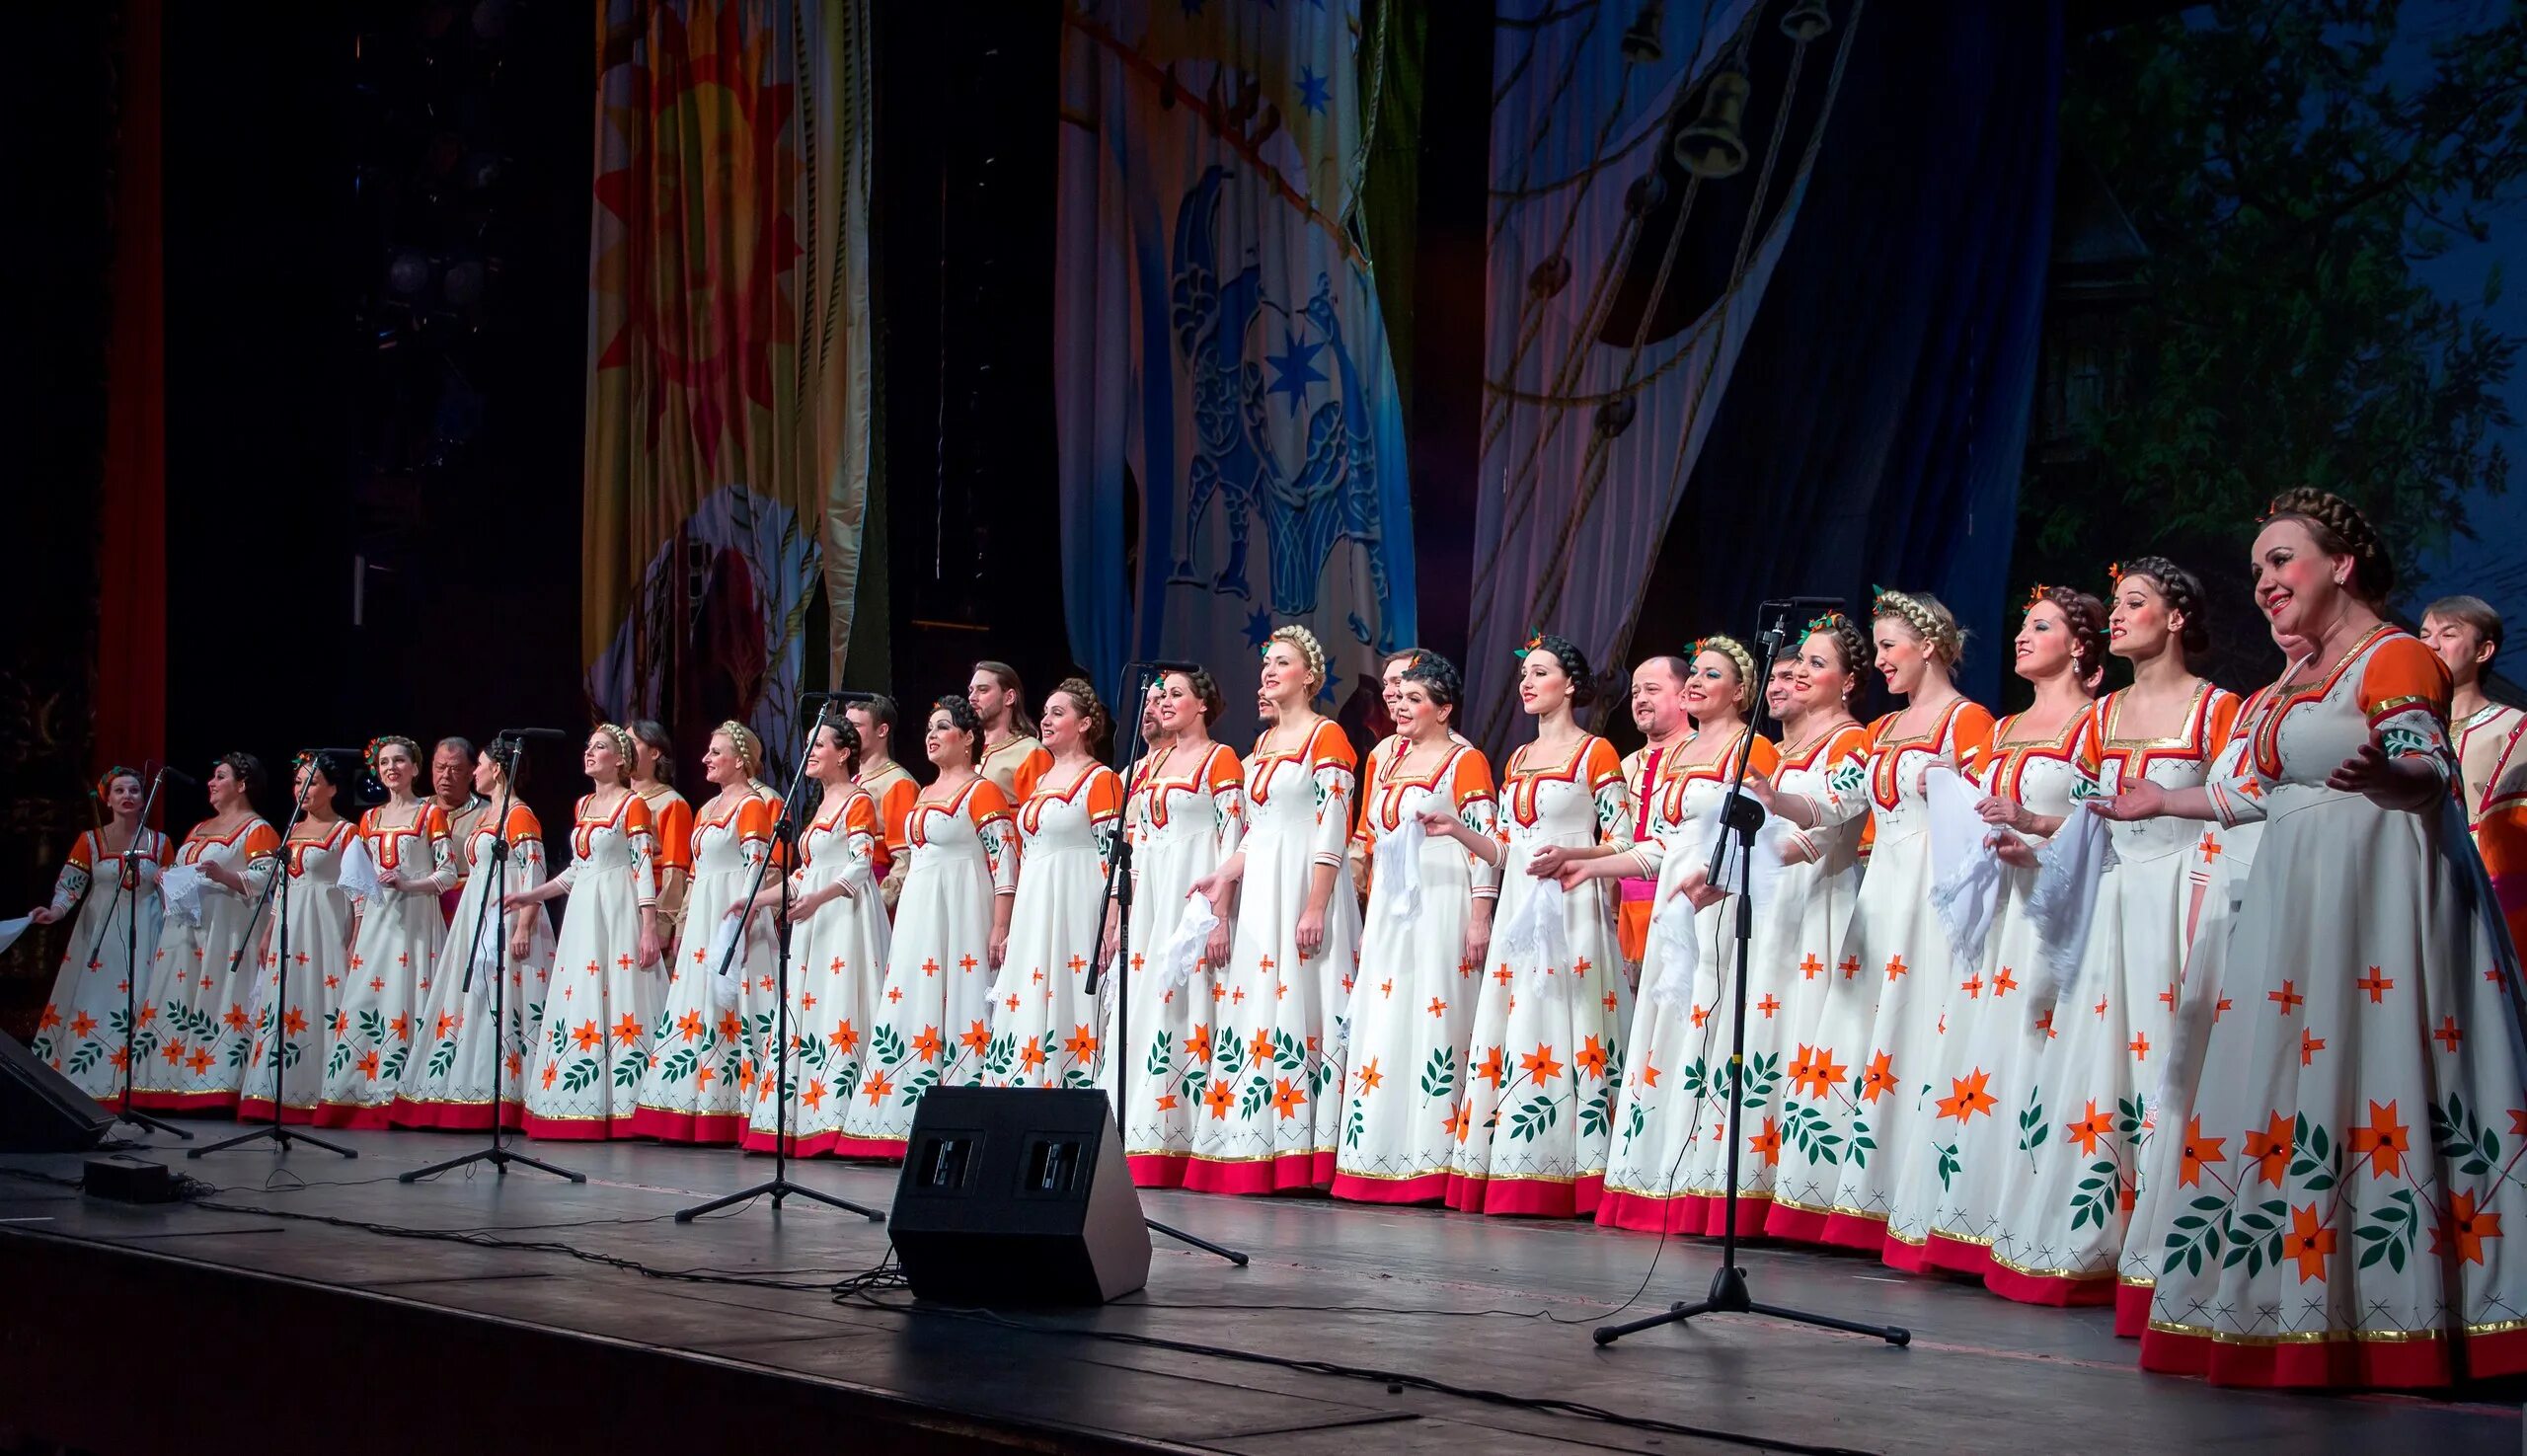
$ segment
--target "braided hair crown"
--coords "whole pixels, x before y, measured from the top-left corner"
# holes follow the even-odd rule
[[[1742,713],[1752,709],[1759,687],[1755,680],[1756,671],[1754,657],[1745,647],[1734,639],[1724,635],[1711,635],[1699,639],[1691,645],[1686,655],[1689,664],[1704,651],[1716,652],[1727,658],[1735,668],[1739,679],[1735,699],[1738,710]]]
[[[1083,677],[1073,676],[1064,679],[1054,687],[1053,692],[1068,697],[1086,720],[1085,743],[1092,756],[1101,756],[1111,732],[1111,718],[1093,685]]]
[[[2169,613],[2182,616],[2184,621],[2177,636],[2187,657],[2202,656],[2210,650],[2206,594],[2199,576],[2169,559],[2158,556],[2149,556],[2118,565],[2111,575],[2117,587],[2133,577],[2145,577],[2154,584]]]
[[[1313,685],[1321,688],[1327,681],[1326,653],[1318,638],[1306,626],[1293,623],[1277,628],[1267,637],[1264,649],[1267,652],[1271,643],[1286,643],[1297,652],[1305,663]]]
[[[2330,492],[2304,487],[2281,492],[2272,498],[2264,522],[2288,517],[2306,524],[2319,547],[2330,555],[2351,558],[2354,566],[2347,586],[2358,598],[2373,605],[2384,601],[2395,590],[2396,571],[2382,538],[2365,515],[2344,498]]]
[[[1417,652],[1402,675],[1404,681],[1421,683],[1433,704],[1454,707],[1462,702],[1463,684],[1462,675],[1455,665],[1440,654],[1426,651]]]
[[[1523,663],[1533,653],[1542,652],[1552,656],[1571,683],[1570,706],[1575,709],[1590,707],[1596,699],[1596,685],[1591,667],[1582,650],[1571,640],[1557,634],[1536,632],[1512,654]]]
[[[2051,603],[2064,615],[2073,641],[2073,675],[2085,683],[2103,667],[2107,642],[2107,608],[2096,595],[2072,587],[2040,584],[2029,593],[2028,608],[2030,612],[2038,605]]]
[[[1824,635],[1834,642],[1847,677],[1845,696],[1847,701],[1858,693],[1874,662],[1874,646],[1868,633],[1845,612],[1832,611],[1807,623],[1807,635]]]
[[[947,714],[954,728],[968,735],[969,762],[978,764],[981,758],[983,734],[980,720],[969,699],[961,692],[942,696],[933,702],[932,711]]]

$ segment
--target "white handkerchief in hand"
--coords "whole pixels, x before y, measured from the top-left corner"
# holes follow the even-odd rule
[[[1949,768],[1933,766],[1926,775],[1926,804],[1934,872],[1931,904],[1940,921],[1957,964],[1970,975],[1979,969],[1997,903],[2001,866],[1986,840],[1991,828],[1975,810],[1981,791]]]
[[[1699,962],[1696,911],[1689,898],[1680,894],[1670,894],[1660,901],[1649,926],[1651,942],[1659,954],[1658,973],[1648,990],[1646,999],[1671,1006],[1688,1005]]]
[[[201,910],[200,901],[207,879],[195,866],[178,865],[167,868],[161,876],[160,885],[167,911],[190,925],[199,925]]]
[[[1159,951],[1157,969],[1162,985],[1170,989],[1184,986],[1200,960],[1209,936],[1220,921],[1208,898],[1200,893],[1190,893],[1187,898],[1175,932]]]
[[[1517,910],[1493,937],[1494,954],[1505,958],[1526,958],[1539,968],[1568,969],[1569,960],[1568,935],[1564,914],[1566,900],[1564,888],[1556,878],[1532,878]]]
[[[732,913],[724,917],[717,930],[709,951],[709,964],[714,977],[713,992],[716,1004],[724,1010],[738,1005],[747,970],[739,958],[732,953],[745,924],[745,916]]]
[[[22,916],[0,922],[0,954],[4,954],[24,933],[33,922],[31,917]]]
[[[2037,852],[2039,865],[2036,883],[2029,898],[2029,914],[2038,933],[2042,960],[2053,990],[2071,985],[2078,978],[2104,873],[2116,862],[2108,824],[2102,816],[2075,809],[2062,826]]]
[[[361,837],[355,835],[342,855],[338,872],[338,881],[343,889],[352,897],[365,900],[377,896],[381,889],[375,865]]]
[[[1431,801],[1427,791],[1411,791],[1402,801],[1402,821],[1398,827],[1381,833],[1373,857],[1373,887],[1386,894],[1386,909],[1393,919],[1409,921],[1417,916],[1421,899],[1421,876],[1420,853],[1427,834],[1418,818],[1419,811]]]

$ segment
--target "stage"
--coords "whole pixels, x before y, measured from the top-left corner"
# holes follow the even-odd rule
[[[1659,1453],[1836,1448],[1896,1454],[1995,1450],[2519,1450],[2520,1414],[2507,1391],[2456,1401],[2240,1393],[2139,1373],[2105,1310],[2045,1311],[1831,1254],[1753,1248],[1744,1260],[1759,1298],[1912,1328],[1909,1348],[1734,1315],[1593,1346],[1590,1326],[1701,1293],[1716,1264],[1713,1246],[1576,1226],[1332,1203],[1144,1193],[1150,1215],[1252,1253],[1245,1269],[1159,1239],[1147,1290],[1100,1310],[991,1314],[917,1309],[901,1287],[837,1304],[831,1287],[887,1255],[884,1227],[801,1202],[776,1215],[761,1203],[679,1227],[672,1210],[767,1176],[769,1159],[633,1143],[529,1147],[588,1174],[587,1185],[475,1169],[405,1187],[393,1175],[468,1149],[475,1138],[403,1132],[342,1135],[359,1159],[246,1149],[189,1162],[156,1136],[141,1151],[219,1188],[201,1203],[126,1206],[72,1191],[79,1157],[0,1156],[0,1358],[17,1387],[0,1395],[0,1449],[215,1453],[343,1449],[369,1455],[459,1450],[671,1452],[797,1449],[1474,1453],[1574,1445]],[[793,1166],[802,1183],[883,1207],[893,1195],[893,1170],[822,1163]],[[1480,1399],[1474,1391],[1579,1404],[1660,1428]],[[1456,1393],[1301,1367],[1304,1360],[1429,1378]],[[405,1235],[464,1230],[471,1243]]]

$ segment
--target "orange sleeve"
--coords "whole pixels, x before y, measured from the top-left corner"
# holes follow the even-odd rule
[[[900,854],[908,848],[908,823],[918,798],[918,786],[907,776],[888,787],[882,806],[883,840],[890,854]]]
[[[2073,761],[2083,775],[2092,780],[2097,779],[2102,771],[2103,749],[2102,713],[2095,702],[2083,714],[2073,742]]]
[[[529,806],[521,803],[512,805],[505,823],[503,838],[514,844],[523,840],[541,840],[542,834],[539,820]]]
[[[2244,705],[2238,695],[2214,687],[2206,714],[2202,744],[2205,758],[2214,756],[2231,736],[2240,718]]]
[[[1452,803],[1461,808],[1472,803],[1492,801],[1495,798],[1494,782],[1488,760],[1480,750],[1468,749],[1457,756],[1450,787]]]
[[[1582,766],[1582,776],[1586,786],[1592,794],[1612,784],[1621,783],[1625,777],[1621,761],[1610,743],[1601,736],[1592,736]]]
[[[1347,770],[1356,769],[1357,757],[1349,741],[1337,725],[1330,720],[1321,721],[1310,746],[1310,769],[1332,765]]]
[[[1034,797],[1043,776],[1054,764],[1048,751],[1039,746],[1031,750],[1014,773],[1012,796],[1017,803],[1023,803]]]
[[[775,816],[772,805],[758,795],[749,795],[743,800],[735,816],[734,825],[739,842],[767,840],[771,837]]]
[[[2418,706],[2425,707],[2444,724],[2449,716],[2453,690],[2447,669],[2432,651],[2415,638],[2400,634],[2374,648],[2364,668],[2359,690],[2359,702],[2373,728],[2397,714]]]
[[[1215,743],[1206,765],[1204,788],[1211,792],[1243,786],[1243,767],[1237,755],[1225,743]]]
[[[1120,816],[1122,804],[1121,782],[1111,769],[1101,765],[1092,770],[1087,802],[1091,824],[1109,822]]]
[[[625,818],[626,835],[648,832],[654,836],[656,828],[651,814],[645,801],[636,794],[631,796]],[[584,817],[589,797],[580,801],[577,816]],[[662,857],[664,852],[662,846],[659,851]],[[685,847],[689,855],[689,844]]]
[[[257,818],[248,829],[241,846],[244,859],[250,861],[277,854],[281,848],[279,836],[268,822]],[[437,837],[444,838],[446,834],[445,814],[434,806],[430,811],[434,826],[432,832]]]
[[[1961,765],[1969,765],[1978,761],[1989,752],[1995,737],[1996,724],[1992,715],[1980,705],[1969,701],[1963,704],[1955,713],[1953,724],[1953,747],[1956,761]]]
[[[95,831],[82,831],[76,838],[68,856],[68,863],[84,871],[94,869],[96,851],[93,845]]]
[[[981,778],[966,797],[966,812],[971,821],[978,826],[1011,818],[1013,811],[1010,798],[1002,793],[997,784],[987,778]]]
[[[663,808],[652,812],[636,793],[635,810],[649,820],[655,844],[657,869],[690,871],[692,863],[693,808],[681,796],[667,802]]]
[[[877,806],[873,798],[864,793],[855,797],[845,811],[842,826],[846,834],[863,833],[876,840],[881,833]]]
[[[1751,737],[1747,751],[1749,759],[1749,772],[1770,778],[1778,772],[1781,760],[1777,745],[1769,738],[1757,733]]]

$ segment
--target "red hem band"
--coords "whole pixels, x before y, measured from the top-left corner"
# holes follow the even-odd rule
[[[420,1130],[488,1131],[491,1126],[491,1107],[490,1103],[422,1103],[399,1097],[388,1114],[394,1127]],[[522,1130],[523,1105],[515,1100],[502,1103],[502,1123],[505,1130]]]
[[[1183,1187],[1187,1190],[1238,1195],[1262,1195],[1322,1189],[1334,1180],[1335,1154],[1303,1152],[1251,1161],[1227,1162],[1208,1160],[1196,1155],[1188,1160]]]
[[[2246,1343],[2217,1341],[2211,1337],[2151,1329],[2142,1336],[2140,1365],[2150,1371],[2200,1376],[2213,1385],[2275,1388],[2357,1387],[2413,1389],[2454,1385],[2460,1369],[2470,1381],[2527,1372],[2527,1329],[2453,1339],[2437,1334],[2406,1340],[2359,1340],[2344,1332],[2339,1338],[2285,1343]]]
[[[235,1090],[198,1093],[182,1093],[135,1090],[130,1097],[133,1108],[150,1112],[201,1116],[233,1116],[240,1096]],[[119,1095],[106,1105],[119,1110]]]
[[[1795,1208],[1775,1201],[1765,1213],[1764,1234],[1768,1239],[1813,1245],[1827,1244],[1828,1215],[1814,1210]]]
[[[242,1123],[270,1123],[272,1119],[272,1105],[269,1099],[247,1098],[240,1101],[236,1119]],[[283,1107],[279,1119],[282,1125],[311,1125],[313,1121],[313,1109]]]
[[[633,1129],[633,1119],[628,1115],[605,1118],[547,1118],[528,1112],[521,1116],[521,1128],[527,1136],[538,1139],[568,1141],[595,1141],[632,1138],[639,1135]]]
[[[2115,1292],[2114,1336],[2124,1339],[2139,1339],[2147,1329],[2155,1290],[2154,1283],[2120,1283]]]
[[[316,1108],[313,1119],[314,1126],[351,1130],[385,1130],[391,1127],[391,1104],[367,1105],[322,1102]]]
[[[2013,1269],[1995,1262],[1990,1264],[1983,1279],[1988,1290],[1998,1296],[2024,1304],[2056,1308],[2099,1307],[2115,1303],[2117,1286],[2114,1273],[2083,1275],[2030,1273]]]
[[[1177,1153],[1128,1154],[1126,1160],[1135,1188],[1175,1188],[1184,1187],[1189,1155]]]
[[[1331,1197],[1347,1201],[1396,1205],[1443,1202],[1447,1191],[1449,1175],[1443,1170],[1404,1179],[1367,1178],[1337,1172],[1328,1190]]]
[[[746,1117],[735,1113],[711,1114],[689,1113],[642,1106],[632,1117],[632,1135],[655,1138],[660,1141],[702,1145],[735,1145],[748,1124]]]
[[[1819,1242],[1826,1246],[1882,1255],[1887,1242],[1885,1222],[1882,1217],[1839,1211],[1826,1215]]]

